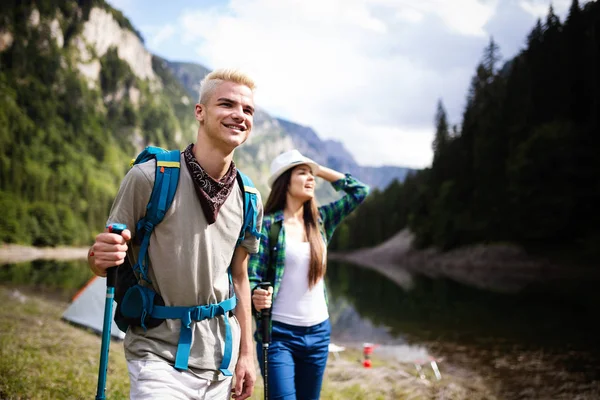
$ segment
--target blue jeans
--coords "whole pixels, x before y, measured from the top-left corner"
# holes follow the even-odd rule
[[[294,326],[275,321],[272,322],[272,328],[271,341],[268,353],[268,372],[269,400],[317,400],[320,396],[323,376],[327,362],[331,328],[330,322],[327,320],[319,324],[309,327]],[[257,347],[257,352],[261,373],[264,378],[263,354],[262,343],[258,342]]]

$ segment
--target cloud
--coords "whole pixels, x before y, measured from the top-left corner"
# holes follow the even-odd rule
[[[175,27],[171,24],[167,24],[162,26],[146,26],[141,29],[146,32],[147,38],[147,43],[149,47],[154,48],[160,48],[163,44],[171,39],[175,36],[176,32]]]
[[[544,18],[547,16],[550,5],[553,7],[555,14],[562,15],[566,13],[570,6],[571,0],[520,0],[519,4],[522,9],[531,15],[537,18]]]
[[[212,7],[183,10],[177,24],[182,45],[196,54],[196,59],[210,68],[239,67],[251,74],[258,83],[256,103],[271,114],[313,127],[323,137],[342,141],[362,165],[394,164],[421,167],[428,165],[432,159],[431,141],[434,129],[433,117],[438,99],[443,98],[451,122],[459,124],[469,83],[491,34],[510,50],[504,56],[511,57],[525,39],[510,32],[524,32],[531,27],[531,10],[524,10],[523,4],[542,4],[538,0],[308,0],[232,0]],[[559,4],[569,0],[554,0]]]
[[[483,36],[484,38],[487,34],[483,28],[488,20],[492,17],[499,0],[480,1],[482,0],[455,0],[451,1],[443,0],[422,0],[420,1],[407,1],[389,2],[397,5],[396,6],[398,10],[396,14],[397,18],[406,20],[407,16],[411,20],[419,22],[423,15],[435,15],[454,32],[464,35]]]
[[[257,104],[270,111],[277,110],[281,116],[313,127],[322,137],[342,140],[361,164],[409,164],[413,166],[426,166],[431,160],[432,121],[437,99],[445,94],[444,86],[452,89],[456,81],[462,84],[454,89],[462,98],[474,60],[449,82],[445,80],[457,72],[442,73],[443,65],[427,65],[439,51],[440,46],[425,36],[432,26],[432,18],[448,36],[482,36],[482,27],[493,11],[494,4],[482,5],[474,0],[458,0],[465,9],[462,14],[445,5],[443,1],[402,2],[381,0],[367,2],[362,0],[328,1],[261,0],[245,1],[232,0],[227,9],[189,10],[183,14],[180,23],[184,30],[184,38],[212,67],[235,66],[247,70],[258,81]],[[369,151],[363,151],[365,138],[369,138]],[[480,40],[476,40],[477,58],[481,50]],[[397,146],[402,151],[388,151]]]

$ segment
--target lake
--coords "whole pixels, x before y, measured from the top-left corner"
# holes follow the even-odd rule
[[[517,293],[494,292],[479,289],[447,279],[434,279],[411,275],[410,285],[400,286],[377,272],[359,266],[331,262],[328,267],[327,282],[333,341],[337,344],[359,346],[364,342],[376,343],[374,357],[392,357],[409,362],[435,357],[439,362],[441,373],[448,368],[459,369],[464,374],[483,377],[502,399],[600,399],[600,331],[595,327],[600,297],[597,281],[571,282],[567,285],[548,287],[530,286]],[[92,276],[84,261],[45,261],[0,265],[0,283],[9,286],[33,288],[37,292],[67,300]]]
[[[420,276],[411,276],[410,285],[400,286],[373,270],[348,264],[329,263],[328,286],[332,300],[346,304],[352,311],[331,311],[336,340],[352,341],[354,334],[360,341],[373,341],[404,348],[408,345],[417,346],[433,357],[445,359],[440,365],[443,374],[444,365],[455,366],[485,378],[502,399],[600,399],[600,356],[599,331],[596,323],[599,300],[599,282],[589,281],[542,287],[530,285],[517,293],[505,293],[479,289],[447,279],[433,279]],[[396,355],[387,345],[384,353]]]

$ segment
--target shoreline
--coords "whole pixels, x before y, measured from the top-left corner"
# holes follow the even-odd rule
[[[600,281],[600,272],[589,268],[576,268],[553,264],[541,259],[534,259],[516,245],[478,245],[456,249],[443,253],[434,249],[416,250],[412,248],[413,235],[405,229],[378,246],[342,252],[329,252],[328,260],[349,263],[358,267],[376,271],[405,290],[410,290],[418,277],[433,279],[450,279],[468,286],[491,291],[510,293],[516,293],[529,286],[584,281],[592,279]],[[50,260],[67,261],[86,260],[89,247],[39,247],[0,243],[0,264],[17,264],[40,260]]]
[[[90,247],[37,247],[2,243],[4,244],[0,244],[0,264],[7,264],[27,262],[37,260],[59,260],[63,261],[74,260],[85,260],[87,257],[87,253]]]
[[[362,267],[377,271],[405,289],[411,288],[413,276],[420,275],[433,279],[448,278],[480,289],[507,292],[517,292],[532,284],[555,284],[567,281],[582,281],[593,280],[600,281],[600,272],[597,268],[557,263],[545,258],[532,256],[519,246],[512,244],[496,244],[467,246],[444,252],[432,248],[417,250],[412,247],[413,236],[408,230],[403,230],[378,246],[342,252],[330,252],[327,257],[333,261],[347,262]]]
[[[347,262],[357,266],[375,270],[405,289],[409,289],[412,285],[414,276],[419,275],[433,279],[448,278],[480,289],[507,292],[517,292],[531,284],[553,284],[568,281],[594,280],[600,282],[600,269],[589,267],[557,263],[541,257],[534,257],[518,246],[511,244],[483,244],[468,246],[444,252],[431,248],[417,250],[412,247],[413,235],[407,230],[403,230],[377,246],[361,248],[352,251],[328,252],[328,259],[332,261]],[[14,244],[0,243],[0,264],[22,263],[37,260],[86,260],[89,247],[38,247]]]

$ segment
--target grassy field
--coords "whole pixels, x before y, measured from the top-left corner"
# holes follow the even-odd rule
[[[66,302],[29,292],[20,292],[12,288],[0,286],[0,375],[0,399],[91,399],[95,397],[98,371],[98,359],[101,340],[99,336],[63,322],[60,318],[66,306]],[[377,358],[373,359],[373,368],[365,369],[360,365],[361,351],[351,349],[341,353],[340,358],[330,357],[326,373],[322,395],[323,400],[396,399],[424,400],[429,399],[460,399],[479,400],[495,398],[480,379],[442,370],[443,380],[436,380],[430,370],[426,380],[416,376],[414,366]],[[128,377],[122,342],[113,342],[111,346],[107,390],[107,399],[128,399]],[[259,378],[252,399],[262,399],[262,383]]]

